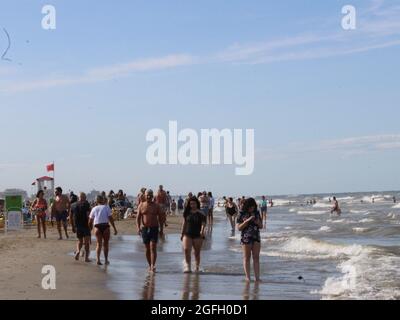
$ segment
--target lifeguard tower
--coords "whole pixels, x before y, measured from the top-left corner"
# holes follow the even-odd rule
[[[36,187],[36,191],[43,190],[44,192],[44,198],[48,201],[53,198],[55,185],[54,184],[54,178],[46,176],[42,176],[44,177],[37,178],[35,183]]]

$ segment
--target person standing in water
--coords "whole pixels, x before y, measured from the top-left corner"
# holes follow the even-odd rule
[[[32,204],[31,209],[31,211],[35,212],[37,227],[38,234],[38,238],[41,238],[41,227],[43,230],[44,239],[46,239],[46,212],[48,208],[47,202],[44,198],[44,194],[43,190],[39,190],[36,196],[36,198]]]
[[[263,223],[266,223],[267,218],[268,204],[267,200],[265,196],[262,196],[262,199],[260,203],[260,206],[262,218]]]
[[[231,231],[234,232],[235,232],[235,221],[239,211],[238,207],[234,201],[232,197],[228,198],[228,201],[226,205],[226,210],[227,216],[232,228]]]
[[[69,238],[68,231],[68,224],[67,220],[69,216],[70,208],[70,201],[68,197],[68,196],[62,194],[63,191],[61,187],[57,187],[55,190],[55,198],[51,208],[52,215],[55,217],[57,225],[57,229],[59,234],[59,239],[57,240],[62,240],[62,236],[61,225],[62,223],[64,230],[67,240]]]
[[[395,196],[393,196],[393,202],[396,203],[396,201],[397,201]]]
[[[204,216],[207,217],[209,212],[210,200],[208,196],[206,191],[202,192],[204,193],[199,194],[200,208],[200,209],[203,213]]]
[[[72,226],[73,233],[76,233],[78,240],[77,244],[77,248],[74,259],[78,261],[83,247],[84,245],[85,253],[85,262],[91,262],[89,259],[90,251],[91,231],[89,225],[89,217],[91,210],[90,204],[87,200],[86,194],[82,192],[79,197],[79,201],[71,205],[70,221]]]
[[[166,192],[164,190],[162,185],[160,185],[156,197],[156,204],[158,204],[162,211],[165,216],[166,217],[168,210],[168,205],[169,207],[168,200],[168,196]],[[169,226],[167,224],[166,218],[165,220],[165,227]]]
[[[176,199],[172,199],[171,206],[171,211],[172,215],[176,216],[174,215],[176,215],[177,204],[175,200]]]
[[[245,202],[237,220],[237,227],[240,232],[241,230],[241,242],[243,250],[243,264],[247,283],[251,281],[250,266],[251,256],[253,259],[253,263],[255,278],[256,282],[260,282],[260,258],[261,243],[260,230],[263,226],[262,219],[258,210],[256,201],[252,198],[248,198]]]
[[[191,273],[191,259],[192,249],[194,249],[194,253],[196,262],[196,272],[199,272],[200,266],[200,256],[201,250],[205,236],[206,218],[200,209],[200,203],[198,199],[193,196],[188,202],[188,204],[184,212],[184,219],[182,227],[181,240],[183,243],[183,247],[185,256],[185,260],[184,273]]]
[[[208,222],[212,227],[213,223],[213,213],[215,205],[215,200],[212,194],[212,192],[208,192],[209,204],[208,218]]]
[[[340,216],[341,214],[341,210],[339,206],[339,204],[335,196],[334,198],[333,196],[333,200],[334,204],[331,210],[331,214],[333,214],[335,212]]]
[[[156,272],[157,248],[158,239],[159,235],[162,237],[166,217],[166,213],[158,204],[153,202],[154,195],[152,190],[146,190],[146,202],[142,203],[139,207],[136,221],[138,234],[141,236],[146,249],[146,256],[149,267],[149,272]]]
[[[177,203],[178,211],[179,216],[183,211],[184,209],[184,201],[180,195]]]
[[[111,209],[106,203],[106,199],[103,195],[98,195],[96,200],[97,204],[91,211],[89,218],[89,226],[90,230],[95,229],[95,235],[97,239],[97,246],[96,250],[97,260],[97,265],[102,265],[100,257],[101,255],[102,248],[104,248],[105,265],[107,265],[110,263],[108,259],[109,250],[110,230],[110,223],[114,230],[114,235],[118,235],[114,222]]]

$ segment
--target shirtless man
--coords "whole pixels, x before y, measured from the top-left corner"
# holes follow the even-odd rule
[[[164,210],[162,210],[158,204],[153,202],[153,190],[146,190],[146,202],[140,204],[138,210],[137,219],[136,219],[138,234],[142,236],[143,242],[146,248],[146,256],[149,267],[149,272],[156,272],[157,248],[159,234],[162,238],[163,234],[163,228],[165,223],[166,215]]]
[[[67,226],[68,228],[67,219],[68,218],[70,211],[70,202],[68,197],[69,196],[63,195],[61,187],[57,187],[55,190],[55,197],[54,202],[52,205],[51,210],[52,216],[54,216],[56,220],[58,232],[59,234],[59,239],[57,240],[62,240],[61,222],[63,226],[67,240],[69,238],[68,233]]]
[[[331,211],[331,215],[332,214],[335,212],[340,216],[341,214],[341,210],[339,206],[339,204],[336,198],[337,197],[333,197],[333,199],[334,205]]]
[[[162,185],[160,185],[156,197],[156,202],[160,207],[163,213],[166,215],[168,210],[169,205],[168,202],[168,196],[166,192],[164,190]],[[167,224],[166,218],[165,220],[165,227],[169,226]]]

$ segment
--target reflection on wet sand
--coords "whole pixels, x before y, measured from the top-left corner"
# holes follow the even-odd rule
[[[185,274],[184,277],[182,295],[182,300],[199,300],[200,287],[199,274]],[[192,294],[191,296],[190,298],[190,294]]]
[[[247,282],[246,281],[243,293],[243,299],[246,300],[258,300],[259,298],[259,284],[258,282],[254,283],[254,286],[252,291],[250,293],[251,283]],[[252,296],[249,295],[253,294],[252,295]]]
[[[151,273],[146,278],[143,288],[142,296],[143,300],[154,300],[155,288],[155,274]]]

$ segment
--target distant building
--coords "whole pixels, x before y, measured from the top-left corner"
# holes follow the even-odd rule
[[[95,201],[97,196],[101,194],[101,192],[96,190],[92,190],[91,192],[87,193],[87,199],[90,203],[91,202]]]

